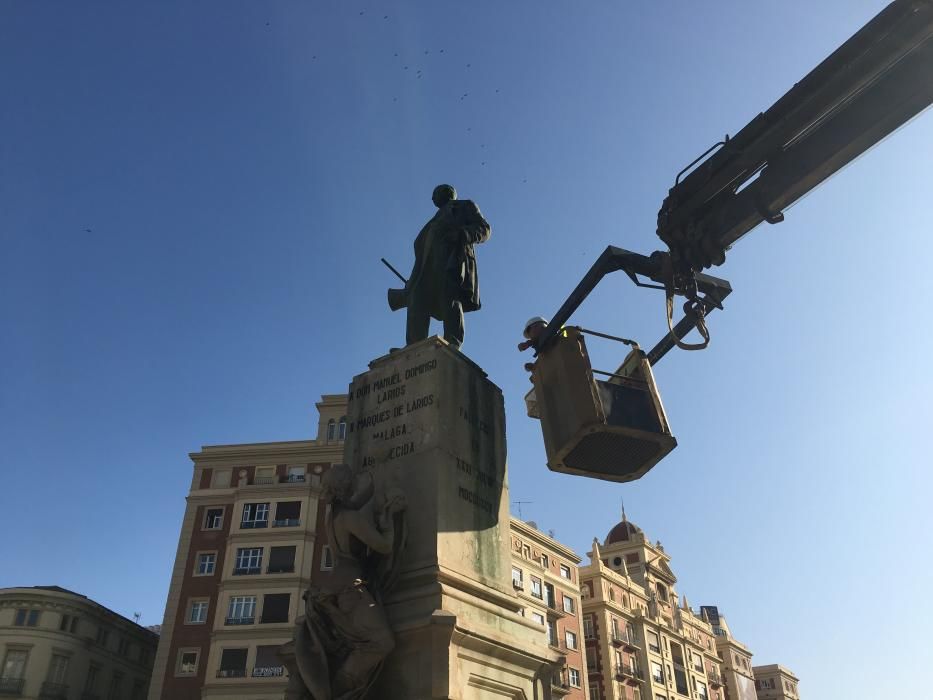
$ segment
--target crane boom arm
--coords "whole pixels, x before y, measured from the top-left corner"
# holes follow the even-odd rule
[[[764,220],[774,224],[783,219],[783,210],[933,103],[933,0],[895,0],[791,89],[768,110],[760,114],[681,179],[679,175],[659,211],[657,234],[668,245],[675,268],[684,273],[698,271],[724,262],[726,249]]]

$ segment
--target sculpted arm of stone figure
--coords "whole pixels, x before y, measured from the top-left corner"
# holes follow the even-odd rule
[[[491,236],[491,229],[489,224],[482,215],[477,205],[473,202],[469,200],[462,201],[462,215],[464,223],[461,229],[461,233],[464,243],[469,244],[483,243]]]
[[[378,528],[371,514],[373,512],[368,508],[350,512],[345,522],[348,532],[354,536],[373,551],[382,554],[392,554],[395,537],[393,515],[406,507],[404,496],[398,493],[387,499],[386,503],[378,517]]]

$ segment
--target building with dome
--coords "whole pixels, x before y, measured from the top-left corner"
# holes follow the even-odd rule
[[[602,543],[594,539],[589,565],[579,568],[590,700],[657,700],[681,697],[699,700],[737,700],[726,694],[722,666],[713,626],[703,612],[694,612],[685,597],[679,598],[676,588],[677,579],[670,566],[670,559],[660,542],[651,543],[642,530],[624,517],[611,529]]]

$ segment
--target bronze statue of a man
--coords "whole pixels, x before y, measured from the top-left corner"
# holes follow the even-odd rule
[[[433,189],[432,200],[438,210],[422,229],[414,241],[415,259],[413,268],[404,290],[389,290],[389,303],[392,311],[407,306],[406,343],[410,344],[428,337],[430,321],[432,317],[443,322],[445,340],[456,349],[462,345],[464,337],[463,313],[479,310],[480,302],[474,244],[486,242],[490,235],[490,227],[475,203],[469,200],[458,200],[456,190],[451,185],[443,184]]]

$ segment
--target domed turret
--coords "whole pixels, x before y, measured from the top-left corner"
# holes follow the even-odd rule
[[[643,535],[642,529],[625,519],[613,527],[608,534],[605,540],[604,547],[617,542],[631,540],[635,534]]]

